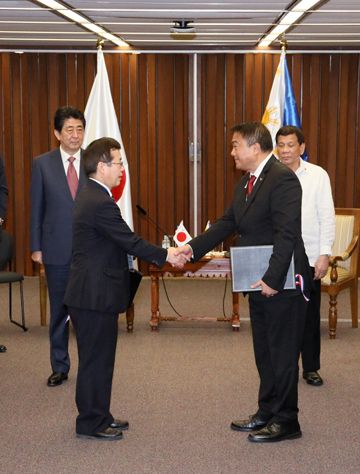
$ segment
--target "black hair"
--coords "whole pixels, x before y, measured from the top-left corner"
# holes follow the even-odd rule
[[[65,120],[72,118],[76,119],[81,120],[84,129],[86,125],[86,121],[83,113],[79,110],[73,107],[69,106],[64,106],[57,109],[54,116],[54,129],[60,133],[61,133]]]
[[[293,134],[297,135],[298,142],[300,145],[304,143],[305,143],[305,139],[303,133],[301,129],[295,126],[293,126],[287,125],[289,126],[284,126],[279,129],[276,135],[276,142],[278,142],[278,137],[281,136],[287,136]]]
[[[246,122],[235,126],[230,130],[234,133],[239,133],[246,141],[248,146],[258,143],[260,147],[263,152],[269,152],[273,150],[273,144],[270,132],[266,126],[260,122]]]
[[[111,155],[111,150],[120,150],[121,146],[119,142],[113,138],[107,137],[102,137],[90,143],[85,150],[82,157],[84,169],[87,176],[89,176],[96,173],[98,164],[99,162],[110,163],[113,158]]]

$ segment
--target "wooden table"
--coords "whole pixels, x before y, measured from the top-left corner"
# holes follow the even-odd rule
[[[39,279],[40,303],[40,321],[42,326],[46,326],[47,322],[47,316],[46,318],[47,311],[46,306],[47,308],[47,298],[48,290],[46,277],[45,270],[43,265],[40,266]],[[132,332],[134,324],[134,304],[133,302],[127,310],[126,309],[126,314],[127,332]]]
[[[238,293],[233,293],[233,309],[231,317],[207,317],[165,316],[161,315],[159,308],[159,277],[177,277],[200,278],[231,278],[230,263],[230,259],[223,257],[205,257],[195,263],[187,263],[183,269],[177,269],[166,263],[161,269],[151,264],[149,269],[151,281],[151,313],[150,326],[153,331],[157,330],[161,321],[185,321],[194,320],[231,322],[233,331],[238,331],[240,326],[239,311],[239,297]]]

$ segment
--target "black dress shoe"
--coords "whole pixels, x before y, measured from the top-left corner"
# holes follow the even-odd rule
[[[123,435],[121,430],[116,428],[113,428],[110,426],[93,435],[90,435],[77,433],[77,438],[93,439],[105,441],[111,441],[118,440],[122,439]]]
[[[269,420],[263,419],[257,414],[253,414],[255,415],[250,415],[248,419],[244,420],[236,420],[231,423],[231,429],[232,429],[236,431],[241,431],[246,432],[256,430],[265,426],[266,426]]]
[[[114,419],[112,423],[109,426],[112,428],[123,430],[127,430],[129,427],[129,422],[127,421],[116,419]]]
[[[313,371],[311,372],[303,372],[303,379],[306,380],[307,384],[309,384],[315,386],[319,386],[323,385],[323,380],[317,371]]]
[[[64,373],[60,372],[53,372],[50,376],[47,381],[47,385],[50,387],[52,387],[60,385],[66,380],[68,379],[68,375]]]
[[[294,420],[295,421],[283,422],[272,422],[268,423],[265,427],[257,431],[252,432],[248,436],[248,440],[251,442],[265,443],[274,442],[290,439],[300,438],[302,435],[298,421]]]
[[[0,345],[0,353],[6,352],[7,350],[6,346],[2,345]]]

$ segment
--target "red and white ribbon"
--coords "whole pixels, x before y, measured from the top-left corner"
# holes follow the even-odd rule
[[[304,293],[304,280],[301,274],[295,274],[295,285],[300,287],[300,289],[305,300],[308,302],[309,300]]]

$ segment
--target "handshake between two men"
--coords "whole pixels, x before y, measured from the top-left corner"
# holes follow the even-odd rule
[[[185,263],[191,260],[193,253],[191,248],[188,244],[177,248],[173,247],[168,248],[167,260],[172,266],[176,268],[180,268],[180,269],[184,267]]]

